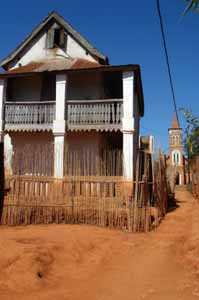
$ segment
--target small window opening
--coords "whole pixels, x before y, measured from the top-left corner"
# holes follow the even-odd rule
[[[64,30],[65,29],[59,28],[51,28],[48,32],[47,37],[47,41],[46,43],[47,49],[51,49],[54,48],[59,47],[66,51],[67,45],[67,35]]]
[[[54,45],[56,46],[60,46],[60,29],[55,29],[54,32]]]

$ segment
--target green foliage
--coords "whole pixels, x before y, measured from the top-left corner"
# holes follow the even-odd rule
[[[189,158],[193,157],[195,155],[199,155],[199,119],[198,117],[193,115],[192,111],[188,110],[184,108],[181,108],[180,111],[182,112],[186,122],[185,134],[184,145],[185,150],[188,157]]]
[[[199,12],[199,0],[184,0],[188,3],[187,6],[184,12],[185,15],[188,11],[192,10],[196,10],[194,11],[198,10]]]

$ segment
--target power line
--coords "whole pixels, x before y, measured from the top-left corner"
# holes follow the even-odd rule
[[[160,1],[158,0],[156,0],[157,4],[157,8],[160,24],[161,32],[163,41],[163,45],[166,61],[169,78],[170,85],[172,94],[174,110],[175,111],[178,122],[179,122],[177,107],[175,93],[173,81],[172,77],[170,64],[168,52],[167,46],[165,33],[163,21],[162,14],[161,15]]]

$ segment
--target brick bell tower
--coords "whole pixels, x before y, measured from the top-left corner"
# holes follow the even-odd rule
[[[176,114],[174,114],[172,122],[171,128],[168,129],[169,137],[169,165],[172,169],[174,173],[175,177],[175,180],[177,185],[181,185],[185,184],[185,161],[183,153],[182,134],[182,128],[180,128],[179,122],[177,117]]]

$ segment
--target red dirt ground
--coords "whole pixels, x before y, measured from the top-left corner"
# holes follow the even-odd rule
[[[177,197],[180,207],[168,214],[157,231],[147,234],[132,234],[88,226],[54,225],[18,227],[0,227],[0,300],[12,299],[29,300],[48,300],[52,299],[71,300],[104,300],[111,299],[140,300],[144,299],[157,300],[186,300],[199,299],[199,205],[187,191],[177,191]]]

